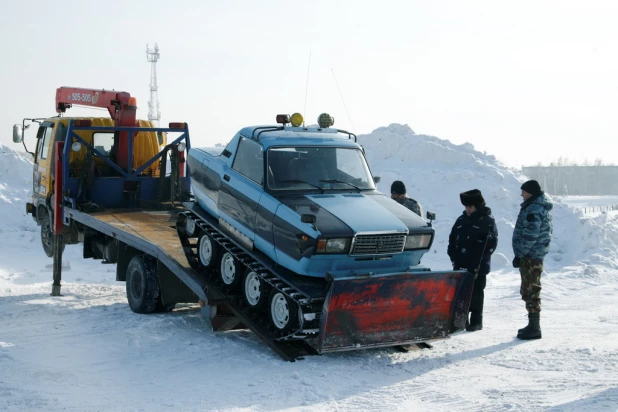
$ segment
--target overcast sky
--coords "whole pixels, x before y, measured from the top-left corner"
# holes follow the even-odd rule
[[[172,121],[188,121],[194,146],[205,146],[228,141],[239,128],[249,125],[274,123],[276,113],[304,112],[309,58],[311,54],[305,118],[313,124],[322,111],[335,116],[335,126],[362,134],[392,123],[408,124],[417,133],[431,134],[456,143],[469,142],[513,167],[551,162],[562,156],[577,161],[601,159],[607,163],[618,163],[618,1],[362,1],[181,1],[17,1],[0,0],[0,50],[2,62],[0,66],[0,143],[19,149],[11,140],[11,126],[23,118],[53,116],[56,87],[69,86],[128,91],[138,99],[138,116],[146,119],[148,110],[150,67],[145,54],[146,44],[158,43],[161,55],[157,68],[162,125]],[[68,115],[103,115],[99,111],[72,109]],[[34,149],[34,131],[25,136],[30,149]]]

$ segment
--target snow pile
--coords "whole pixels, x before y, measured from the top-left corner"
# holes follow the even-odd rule
[[[498,226],[499,236],[499,246],[492,260],[492,269],[509,268],[513,255],[511,244],[512,233],[522,201],[520,186],[527,178],[517,171],[506,167],[492,156],[477,152],[471,144],[456,145],[436,137],[416,134],[408,125],[393,124],[375,130],[371,134],[359,136],[359,141],[365,148],[372,173],[382,178],[378,186],[379,190],[386,194],[390,193],[390,184],[395,180],[402,180],[406,185],[409,196],[419,201],[425,210],[436,212],[437,219],[434,223],[436,234],[433,253],[429,253],[423,262],[427,266],[446,255],[449,234],[455,219],[463,212],[458,193],[475,188],[481,190],[487,204],[492,210]],[[615,267],[618,259],[618,238],[602,217],[594,218],[584,217],[582,213],[559,200],[554,200],[554,231],[550,252],[545,261],[546,270],[554,271],[569,265],[599,263]]]
[[[13,150],[1,144],[0,147],[0,232],[6,232],[26,230],[32,231],[36,225],[31,216],[26,214],[26,203],[31,201],[33,165],[31,161],[28,160]]]

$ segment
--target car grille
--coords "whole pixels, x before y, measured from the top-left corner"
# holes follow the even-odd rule
[[[354,246],[351,254],[355,255],[390,254],[402,252],[405,244],[406,236],[405,234],[393,234],[391,235],[360,235],[356,236]]]

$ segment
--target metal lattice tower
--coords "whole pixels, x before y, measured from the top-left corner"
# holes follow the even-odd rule
[[[154,49],[150,49],[147,44],[146,52],[147,56],[147,61],[151,63],[150,95],[150,98],[148,104],[149,109],[148,114],[148,119],[154,123],[157,127],[159,126],[160,116],[158,97],[158,91],[156,69],[156,64],[160,56],[158,47],[155,42]]]

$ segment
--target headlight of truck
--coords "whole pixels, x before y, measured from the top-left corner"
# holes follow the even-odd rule
[[[413,235],[407,235],[404,249],[407,250],[420,249],[427,248],[431,242],[432,236],[431,234],[413,234]]]
[[[335,238],[331,239],[320,239],[317,244],[317,253],[322,253],[343,254],[348,252],[349,244],[351,239],[343,238]]]

